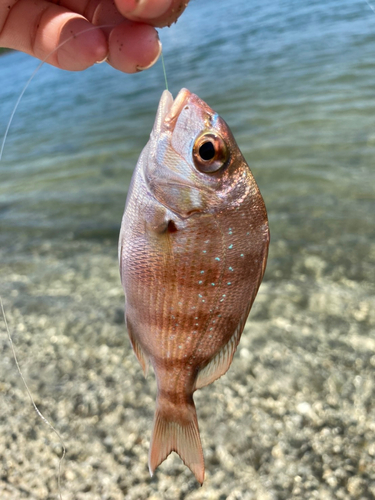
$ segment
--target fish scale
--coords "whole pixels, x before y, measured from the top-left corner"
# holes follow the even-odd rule
[[[131,343],[144,371],[151,364],[155,373],[158,391],[149,459],[150,474],[172,451],[176,451],[202,484],[204,479],[204,461],[193,397],[194,391],[214,381],[228,370],[265,270],[269,240],[267,215],[263,200],[253,177],[226,123],[197,96],[183,88],[174,101],[168,90],[163,93],[150,139],[140,157],[133,175],[122,222],[119,245],[120,271],[125,294],[125,317]]]

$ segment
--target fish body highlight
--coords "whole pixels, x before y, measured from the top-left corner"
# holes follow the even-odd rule
[[[202,485],[204,478],[204,462],[193,395],[194,391],[213,382],[228,370],[265,270],[269,241],[267,213],[261,193],[225,121],[198,97],[183,88],[174,101],[169,91],[163,91],[150,139],[141,154],[132,178],[122,221],[119,244],[120,273],[125,295],[125,319],[133,349],[145,373],[151,363],[155,373],[158,391],[149,458],[150,474],[173,451],[177,452]]]

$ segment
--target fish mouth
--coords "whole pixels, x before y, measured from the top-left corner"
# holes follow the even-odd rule
[[[168,90],[164,90],[160,99],[153,129],[153,135],[157,137],[164,132],[169,130],[173,132],[179,116],[183,108],[192,97],[196,97],[188,89],[182,88],[174,100],[172,95]]]
[[[188,89],[182,88],[174,100],[164,120],[169,123],[175,122],[177,118],[181,112],[187,101],[188,101],[192,94]]]
[[[173,131],[178,118],[182,110],[189,100],[193,94],[187,89],[182,88],[174,100],[171,93],[167,90],[164,91],[161,97],[159,105],[156,123],[159,130],[162,129],[172,130]]]

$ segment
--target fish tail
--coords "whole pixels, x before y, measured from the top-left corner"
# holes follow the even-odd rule
[[[149,468],[151,477],[155,470],[168,456],[173,450],[177,453],[186,465],[193,473],[200,484],[203,485],[205,469],[203,453],[198,425],[196,410],[192,398],[190,402],[184,404],[172,405],[169,401],[164,404],[158,400],[154,418],[154,424],[149,455]]]

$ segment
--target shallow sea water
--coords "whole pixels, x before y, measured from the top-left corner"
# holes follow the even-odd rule
[[[200,3],[193,1],[175,27],[161,32],[170,89],[175,96],[182,86],[196,93],[224,117],[231,128],[257,180],[267,206],[271,231],[270,257],[264,279],[230,371],[210,387],[197,392],[195,397],[206,461],[206,480],[201,490],[178,458],[170,457],[151,480],[148,475],[147,458],[155,395],[153,376],[145,380],[129,345],[123,321],[123,298],[117,266],[117,240],[127,189],[136,160],[150,133],[164,81],[160,63],[145,73],[128,76],[103,65],[75,74],[43,66],[27,90],[14,119],[0,165],[0,291],[26,379],[39,407],[63,435],[68,450],[62,476],[63,499],[205,499],[375,498],[375,297],[375,97],[375,15],[364,0],[237,2],[234,7],[223,1],[206,0]],[[1,326],[0,397],[0,498],[58,498],[56,469],[61,451],[59,442],[34,413],[15,367],[3,325]],[[0,131],[4,131],[14,103],[38,62],[25,55],[13,53],[0,57]]]

